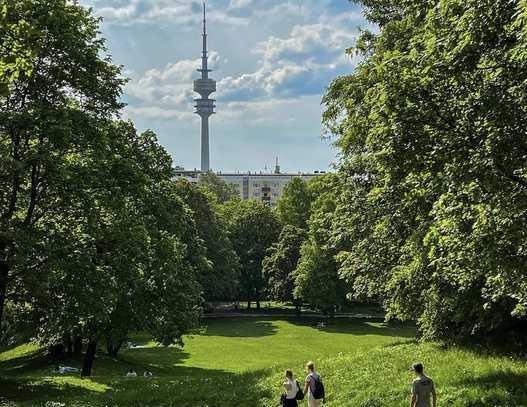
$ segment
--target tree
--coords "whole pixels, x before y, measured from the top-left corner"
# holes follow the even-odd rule
[[[375,296],[387,307],[391,318],[416,319],[424,336],[429,338],[492,334],[511,329],[519,331],[527,314],[526,256],[524,252],[527,206],[526,78],[526,3],[522,1],[447,0],[430,2],[417,1],[365,0],[367,15],[380,29],[379,34],[365,33],[355,48],[365,59],[353,74],[335,79],[324,100],[327,108],[323,118],[328,130],[337,136],[342,158],[341,172],[345,188],[338,205],[334,235],[341,239],[340,272],[353,287],[351,295]]]
[[[295,177],[284,189],[283,193],[277,205],[277,215],[282,225],[292,225],[298,228],[305,230],[307,229],[307,221],[309,218],[311,202],[313,198],[311,194],[307,183],[298,177]]]
[[[102,40],[97,37],[98,21],[81,7],[63,0],[36,1],[28,0],[19,2],[8,2],[1,7],[3,17],[1,46],[10,54],[19,49],[32,51],[24,54],[22,67],[30,67],[31,75],[24,74],[25,68],[18,74],[10,74],[10,93],[0,98],[0,251],[0,318],[1,322],[8,287],[13,286],[21,275],[36,269],[49,258],[49,251],[39,250],[49,242],[57,223],[53,219],[56,214],[73,212],[68,206],[73,195],[82,195],[84,184],[91,179],[79,171],[79,157],[92,151],[103,138],[98,126],[118,113],[122,105],[117,100],[124,82],[120,76],[120,69],[102,56],[105,50]],[[29,30],[37,34],[28,36],[23,35]],[[14,73],[8,65],[8,71]]]
[[[260,202],[251,201],[230,202],[225,209],[227,213],[226,217],[229,221],[229,237],[240,260],[241,276],[241,286],[246,296],[249,309],[253,300],[260,309],[260,301],[265,282],[262,273],[262,264],[268,249],[277,239],[280,231],[278,220],[270,207]]]
[[[131,123],[116,120],[123,105],[118,101],[124,81],[118,68],[105,55],[104,41],[98,37],[99,21],[78,4],[63,0],[9,2],[7,35],[37,51],[27,57],[32,75],[23,73],[10,78],[9,93],[0,99],[0,322],[6,299],[15,323],[25,322],[32,328],[32,336],[42,344],[75,343],[83,340],[88,344],[81,375],[89,377],[98,343],[107,341],[110,352],[114,353],[131,328],[147,331],[161,344],[182,343],[182,335],[196,324],[201,311],[201,296],[196,273],[206,267],[205,253],[190,210],[177,193],[171,159],[151,131],[138,135]],[[20,39],[16,27],[27,24],[37,35]]]
[[[285,302],[294,302],[298,313],[300,312],[301,300],[295,299],[293,294],[294,288],[294,278],[293,273],[296,269],[300,256],[300,249],[306,238],[307,234],[303,229],[288,225],[282,229],[278,242],[272,245],[269,249],[266,257],[263,262],[263,273],[268,289],[269,297],[274,300]]]
[[[166,345],[174,343],[182,344],[182,335],[196,325],[200,314],[201,290],[197,281],[197,274],[207,263],[190,210],[179,196],[172,174],[170,156],[158,145],[154,133],[148,132],[138,135],[130,124],[117,122],[107,130],[110,142],[97,154],[93,155],[94,161],[85,164],[97,172],[97,180],[110,180],[110,185],[92,190],[90,203],[82,203],[80,216],[64,218],[54,240],[56,255],[45,263],[37,281],[29,275],[23,277],[27,292],[23,301],[19,301],[21,319],[38,321],[38,329],[34,335],[42,344],[53,344],[72,337],[84,337],[88,345],[82,371],[83,376],[90,376],[97,345],[104,340],[110,354],[115,356],[130,330],[148,331],[159,343]]]
[[[22,0],[20,1],[7,1],[0,5],[0,96],[6,96],[9,92],[10,85],[19,78],[25,76],[30,76],[32,72],[31,58],[35,56],[35,50],[31,45],[37,36],[42,34],[35,31],[25,20],[17,18],[19,10],[28,11],[31,6],[31,2]]]
[[[224,203],[231,200],[235,200],[239,198],[239,194],[233,185],[228,184],[222,180],[214,173],[211,171],[200,175],[199,181],[199,185],[203,187],[212,193],[216,198],[219,203]]]
[[[205,254],[210,265],[199,272],[198,278],[204,293],[204,298],[208,301],[237,299],[239,282],[239,265],[237,256],[227,235],[227,224],[216,212],[216,197],[206,188],[202,188],[181,179],[176,186],[179,195],[192,211],[198,233],[203,242],[206,251]]]
[[[327,174],[322,177],[317,178],[312,187],[317,197],[311,206],[311,215],[308,221],[309,230],[307,238],[300,249],[300,258],[293,274],[295,283],[294,297],[307,303],[328,315],[332,316],[338,307],[345,303],[346,286],[339,276],[335,257],[338,251],[332,236],[332,227],[335,215],[337,197],[339,193],[339,177],[334,174]]]

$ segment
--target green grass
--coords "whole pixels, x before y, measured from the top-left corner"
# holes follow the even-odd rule
[[[245,319],[210,319],[203,334],[185,337],[185,349],[159,348],[144,335],[135,335],[134,340],[147,348],[121,352],[118,361],[99,354],[94,367],[94,376],[86,381],[74,376],[55,376],[51,374],[52,362],[33,345],[25,345],[0,353],[0,405],[56,407],[71,406],[109,407],[148,406],[193,406],[202,407],[237,406],[258,407],[277,406],[283,369],[291,367],[302,376],[302,366],[309,359],[314,359],[325,380],[328,394],[326,406],[381,407],[408,406],[409,385],[413,377],[408,366],[415,360],[424,361],[439,390],[440,406],[469,407],[512,407],[527,406],[527,366],[524,361],[456,348],[443,348],[433,344],[419,345],[414,340],[415,330],[412,326],[390,325],[379,322],[360,320],[339,321],[323,329],[313,328],[311,319],[305,323],[269,318]],[[147,367],[158,376],[150,381],[143,378],[127,379],[123,377],[129,367],[141,374]],[[81,361],[67,361],[70,365],[79,366]]]

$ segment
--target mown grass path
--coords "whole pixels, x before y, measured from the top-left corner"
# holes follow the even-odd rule
[[[282,373],[285,368],[292,368],[301,377],[303,364],[308,360],[314,360],[325,379],[328,390],[327,406],[381,407],[406,406],[412,376],[408,369],[411,362],[422,359],[438,383],[443,406],[476,407],[499,407],[527,406],[527,368],[524,362],[504,357],[496,357],[461,349],[442,349],[435,345],[419,345],[414,340],[415,328],[403,325],[387,325],[380,321],[354,319],[337,321],[323,329],[316,328],[312,319],[301,322],[276,318],[209,319],[202,334],[185,337],[185,349],[158,347],[144,336],[136,335],[134,340],[145,348],[122,351],[117,361],[100,354],[95,362],[94,375],[90,380],[81,380],[75,376],[52,376],[50,361],[29,344],[0,354],[0,399],[4,405],[57,407],[66,406],[123,406],[196,406],[200,407],[241,406],[277,406]],[[142,378],[127,379],[123,376],[130,367],[140,374],[147,368],[157,376],[150,380]],[[79,361],[72,360],[68,364],[78,367]]]

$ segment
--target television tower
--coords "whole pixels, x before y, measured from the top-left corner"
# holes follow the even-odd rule
[[[201,74],[201,78],[194,81],[194,91],[200,95],[200,99],[195,99],[195,113],[201,117],[201,172],[207,172],[211,170],[210,165],[209,134],[209,117],[214,114],[215,104],[215,100],[208,97],[216,91],[216,81],[208,77],[211,71],[208,67],[207,35],[206,26],[206,6],[203,2],[203,40],[202,63],[201,69],[197,69]]]

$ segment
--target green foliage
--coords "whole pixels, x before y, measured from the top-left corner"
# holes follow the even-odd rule
[[[0,209],[0,322],[6,295],[20,292],[17,286],[26,274],[33,275],[49,260],[54,257],[52,249],[57,246],[55,237],[68,227],[69,220],[87,216],[82,209],[83,204],[91,199],[88,192],[101,186],[92,184],[98,175],[89,165],[106,143],[104,130],[122,105],[117,101],[123,81],[120,77],[120,69],[101,56],[105,50],[102,40],[97,37],[98,21],[80,6],[61,0],[44,1],[21,1],[3,3],[4,21],[2,39],[6,52],[28,51],[19,66],[32,68],[9,74],[10,90],[8,95],[0,98]]]
[[[293,273],[296,269],[300,256],[300,248],[306,239],[307,235],[305,231],[294,226],[288,225],[283,228],[280,234],[278,241],[269,248],[266,257],[263,262],[263,273],[268,289],[269,298],[273,300],[285,302],[292,302],[294,299],[293,293],[294,287],[294,278]]]
[[[232,200],[236,200],[239,198],[239,194],[233,185],[228,184],[219,178],[215,173],[211,172],[206,172],[208,173],[201,174],[199,180],[199,185],[201,186],[213,194],[216,198],[219,203],[224,203]]]
[[[99,33],[99,20],[77,3],[64,0],[5,2],[0,7],[2,37],[0,45],[2,76],[8,71],[9,93],[0,99],[0,322],[4,322],[2,313],[8,300],[9,332],[27,332],[41,344],[55,344],[78,336],[92,342],[103,339],[117,343],[123,340],[131,329],[145,330],[162,344],[181,343],[183,334],[195,326],[201,312],[201,296],[196,274],[207,266],[204,247],[198,235],[192,212],[179,196],[173,178],[172,161],[150,130],[139,135],[131,123],[115,120],[123,104],[118,101],[125,80],[121,78],[121,68],[112,64]]]
[[[5,0],[0,5],[0,97],[8,95],[10,86],[15,81],[24,76],[30,76],[33,69],[32,60],[36,55],[38,51],[35,44],[39,37],[42,33],[36,30],[24,19],[17,18],[21,15],[30,11],[31,5],[31,1],[20,0],[16,1],[12,0]]]
[[[237,298],[239,281],[239,265],[237,256],[227,235],[227,223],[216,213],[216,198],[206,189],[182,180],[176,184],[178,193],[192,211],[193,216],[199,236],[203,241],[209,266],[199,270],[198,279],[204,292],[204,297],[206,301],[231,300]]]
[[[311,203],[313,198],[308,187],[308,183],[304,181],[299,177],[295,177],[284,189],[276,208],[277,215],[282,225],[291,225],[301,229],[307,229],[307,221],[309,218]]]
[[[326,313],[332,315],[340,305],[344,304],[346,289],[345,284],[338,275],[335,257],[337,253],[337,248],[332,242],[331,237],[337,198],[339,189],[339,180],[336,174],[328,174],[314,180],[310,186],[316,198],[311,206],[311,213],[308,223],[309,228],[308,236],[301,249],[301,256],[294,274],[295,282],[294,296],[308,303],[313,307]]]
[[[324,99],[327,108],[323,118],[328,130],[337,136],[343,159],[341,169],[344,188],[337,206],[333,237],[340,250],[338,257],[340,274],[352,285],[351,295],[360,298],[376,298],[388,307],[389,316],[404,319],[417,319],[424,336],[432,337],[495,333],[524,324],[527,300],[525,235],[527,216],[527,127],[526,94],[526,3],[518,0],[484,1],[476,0],[406,1],[364,0],[368,17],[380,26],[379,34],[366,33],[358,47],[365,59],[353,74],[336,79]]]
[[[228,222],[229,237],[240,261],[241,272],[240,281],[245,298],[250,302],[255,300],[258,308],[265,283],[262,271],[262,263],[270,246],[278,240],[279,230],[279,223],[274,212],[269,206],[257,201],[235,201],[226,205],[224,215]]]

